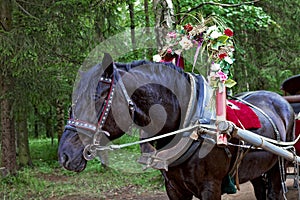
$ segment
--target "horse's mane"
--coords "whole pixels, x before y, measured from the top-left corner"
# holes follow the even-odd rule
[[[172,69],[175,70],[180,73],[186,76],[186,74],[183,69],[175,65],[171,62],[153,62],[145,60],[137,60],[127,63],[116,62],[115,65],[118,69],[123,69],[121,70],[129,71],[134,68],[143,65],[147,65],[148,67],[152,67],[154,68],[162,65],[167,66]]]
[[[86,94],[94,94],[101,76],[103,75],[104,69],[102,69],[102,63],[98,63],[100,64],[95,65],[87,70],[85,71],[80,71],[76,79],[73,94],[73,99],[78,99],[80,95],[86,96]],[[188,79],[188,74],[184,72],[184,70],[170,62],[153,62],[145,60],[135,60],[137,61],[127,62],[129,63],[116,62],[114,63],[117,68],[128,72],[132,69],[136,68],[136,67],[144,65],[151,71],[154,73],[160,72],[160,70],[163,75],[164,72],[162,71],[165,66],[169,67],[169,68],[174,70],[181,74],[186,78]]]

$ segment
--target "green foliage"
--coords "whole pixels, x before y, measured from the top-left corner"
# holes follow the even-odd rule
[[[236,66],[235,67],[236,76],[238,80],[238,91],[245,89],[245,84],[249,83],[250,90],[266,89],[280,93],[280,86],[283,80],[291,76],[299,73],[299,60],[296,54],[300,51],[298,32],[294,27],[299,26],[299,19],[294,18],[295,13],[299,12],[297,8],[299,7],[299,2],[295,1],[293,3],[281,2],[265,1],[261,3],[265,11],[277,24],[273,23],[266,28],[239,31],[236,36],[236,40],[240,49],[237,52],[238,57]]]
[[[86,197],[105,198],[105,195],[118,188],[127,187],[135,187],[135,193],[141,193],[146,191],[150,192],[154,190],[158,190],[163,191],[163,181],[159,171],[150,170],[142,173],[130,172],[114,168],[114,167],[106,169],[102,168],[98,160],[93,160],[89,162],[87,167],[84,172],[79,173],[71,172],[61,168],[58,163],[56,158],[57,148],[57,141],[55,140],[54,145],[51,144],[51,140],[47,139],[33,139],[30,144],[34,166],[34,168],[25,168],[19,171],[17,176],[10,176],[0,180],[0,199],[13,199],[15,200],[32,199],[36,200],[41,199],[70,197],[68,196]],[[127,160],[128,154],[119,157],[119,159]],[[127,153],[137,153],[136,150],[129,149]],[[133,140],[125,137],[122,141]],[[140,169],[136,169],[134,170],[141,171]]]
[[[278,2],[270,1],[263,1],[253,4],[244,4],[246,1],[234,0],[225,0],[205,1],[193,1],[187,0],[185,1],[177,1],[174,3],[177,11],[181,13],[177,19],[181,19],[187,13],[191,14],[200,13],[204,16],[216,15],[225,20],[227,25],[234,30],[234,34],[236,50],[234,57],[236,58],[234,66],[234,79],[239,83],[233,88],[235,92],[243,92],[247,90],[257,90],[262,89],[280,92],[280,83],[290,75],[299,74],[299,56],[296,55],[299,50],[299,31],[294,27],[299,27],[299,18],[295,17],[299,15],[299,1],[282,1]],[[182,24],[194,20],[187,17]],[[227,6],[217,6],[221,4],[229,5]],[[194,12],[188,12],[191,8]],[[198,9],[192,9],[197,6]],[[232,5],[239,5],[237,6],[229,6]]]

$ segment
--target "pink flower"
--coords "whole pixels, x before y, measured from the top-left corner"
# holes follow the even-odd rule
[[[176,32],[170,32],[166,35],[170,38],[176,38],[177,36]]]
[[[228,78],[227,74],[226,74],[220,70],[221,71],[219,71],[215,74],[217,75],[215,76],[220,78],[220,81],[226,81]]]
[[[234,36],[233,35],[233,31],[230,29],[228,28],[224,30],[224,34],[230,37]]]
[[[172,53],[172,49],[170,48],[168,48],[167,51],[167,53],[171,54]]]

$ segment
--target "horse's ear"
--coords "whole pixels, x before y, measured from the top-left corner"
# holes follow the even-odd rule
[[[106,53],[105,52],[102,62],[102,66],[104,70],[104,76],[107,77],[112,77],[113,73],[113,60],[110,54]]]

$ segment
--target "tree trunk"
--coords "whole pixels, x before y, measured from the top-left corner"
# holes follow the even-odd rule
[[[1,75],[2,84],[1,85],[1,96],[4,97],[1,101],[1,125],[2,129],[1,142],[1,147],[2,165],[5,169],[7,174],[15,174],[17,169],[16,156],[15,134],[13,126],[13,118],[11,113],[12,109],[12,101],[7,94],[8,94],[10,86],[9,81],[10,83],[10,81],[9,77]]]
[[[59,142],[64,130],[65,124],[65,119],[63,105],[59,100],[57,100],[56,105],[56,110],[57,126],[57,130],[58,142]]]
[[[0,102],[1,112],[0,110],[1,116],[1,126],[2,130],[1,139],[1,159],[2,171],[5,171],[4,174],[5,175],[9,173],[11,174],[15,174],[17,169],[16,155],[15,134],[13,125],[12,106],[13,101],[10,97],[9,93],[12,89],[12,85],[13,81],[9,70],[5,73],[3,73],[3,68],[9,69],[9,66],[5,66],[3,59],[0,63],[0,76],[1,84],[0,88],[1,94]],[[12,0],[0,0],[0,28],[6,31],[10,31],[12,28]]]
[[[52,107],[50,107],[50,109],[48,113],[44,116],[43,115],[43,119],[45,126],[46,132],[46,136],[47,138],[51,138],[52,140],[52,144],[53,142],[53,140],[54,136],[52,122],[53,124],[52,120],[53,122],[52,117]]]
[[[136,48],[135,33],[135,25],[134,10],[134,4],[132,0],[128,0],[127,2],[129,10],[130,18],[131,35],[132,49],[135,50]]]
[[[150,23],[149,12],[149,0],[144,0],[144,5],[145,19],[145,25],[148,29],[150,27]]]
[[[37,116],[39,116],[37,107],[38,106],[34,105],[34,117],[35,115],[34,120],[34,138],[38,138],[39,136],[39,127],[38,123],[39,121],[39,117]]]
[[[12,1],[10,0],[0,0],[0,28],[4,30],[5,31],[10,31],[12,28]]]
[[[149,0],[144,0],[144,7],[145,19],[146,35],[150,36],[150,23],[149,6]],[[148,60],[152,59],[154,54],[157,54],[156,49],[152,48],[148,48],[146,49],[145,50],[145,55],[144,59],[150,59]]]
[[[153,6],[155,17],[155,27],[157,42],[157,46],[160,51],[163,47],[163,40],[162,40],[168,32],[169,30],[173,28],[174,20],[174,12],[173,5],[171,0],[154,0],[153,2]]]
[[[18,156],[19,166],[21,167],[28,166],[33,166],[30,154],[29,143],[28,137],[27,114],[26,109],[22,108],[20,108],[17,117],[17,140],[17,144]]]

